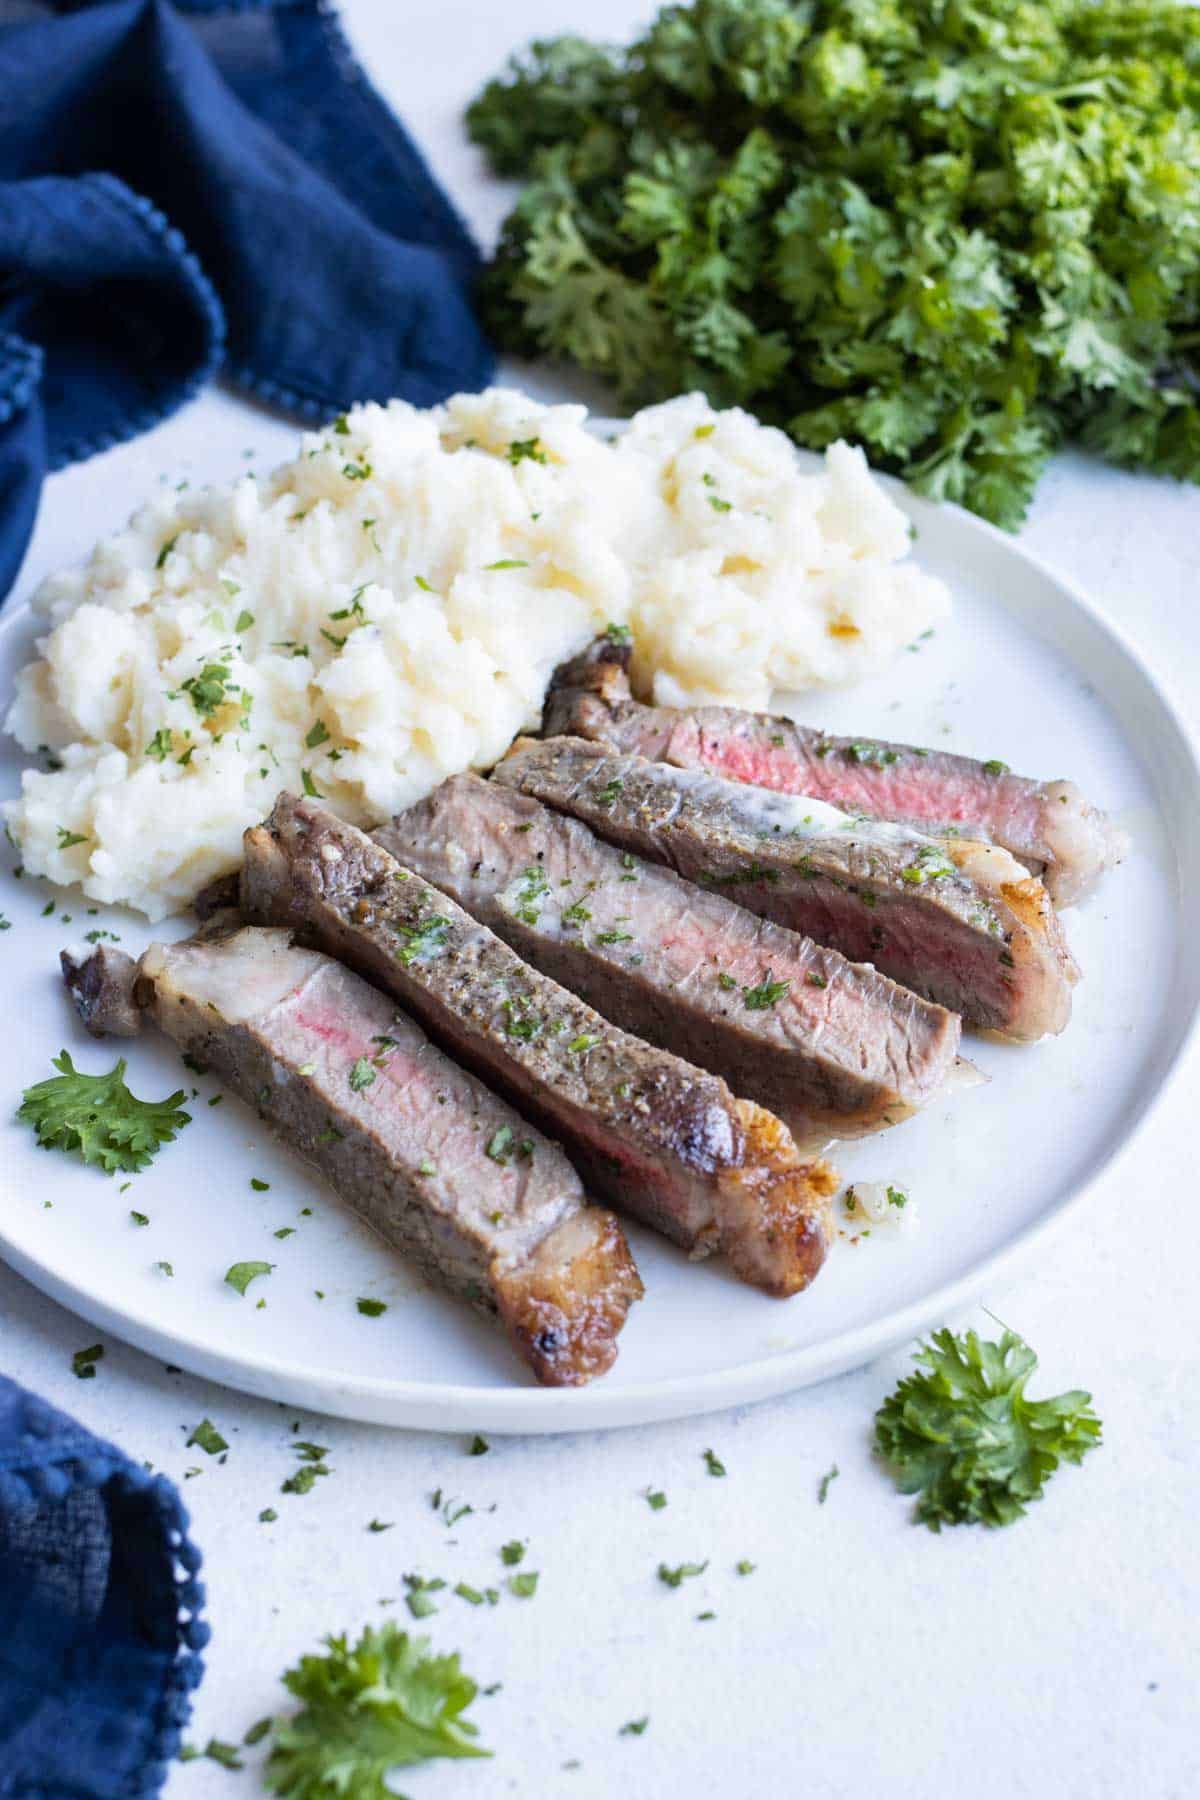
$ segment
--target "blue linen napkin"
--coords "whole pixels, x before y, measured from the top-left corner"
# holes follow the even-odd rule
[[[0,1796],[10,1800],[141,1800],[158,1792],[179,1747],[209,1630],[202,1618],[204,1591],[196,1576],[202,1559],[187,1537],[188,1519],[173,1485],[0,1375]]]
[[[43,474],[143,431],[185,401],[216,372],[269,404],[317,421],[362,399],[400,396],[422,405],[487,383],[494,364],[468,304],[478,256],[468,233],[407,137],[353,59],[325,0],[0,0],[0,599],[10,590],[33,524]]]

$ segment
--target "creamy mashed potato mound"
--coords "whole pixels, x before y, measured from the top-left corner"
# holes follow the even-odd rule
[[[512,390],[494,390],[423,411],[401,402],[366,405],[302,440],[298,456],[265,479],[157,497],[78,568],[48,578],[33,601],[50,628],[22,675],[6,725],[27,751],[48,746],[61,767],[25,772],[21,797],[5,809],[27,869],[103,902],[131,904],[154,920],[184,907],[203,883],[237,865],[242,830],[263,816],[282,787],[318,795],[342,816],[368,827],[419,799],[450,773],[495,762],[518,732],[536,727],[552,668],[611,622],[633,627],[639,689],[660,703],[721,702],[761,709],[774,689],[846,682],[877,670],[949,609],[947,590],[910,563],[907,521],[873,478],[859,449],[834,444],[817,473],[806,473],[786,437],[739,411],[714,412],[699,394],[643,410],[614,442],[591,433],[583,406],[544,406]]]

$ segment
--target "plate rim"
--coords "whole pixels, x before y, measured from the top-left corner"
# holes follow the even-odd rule
[[[1005,1288],[1045,1248],[1134,1150],[1176,1085],[1200,1037],[1200,991],[1138,1116],[1079,1184],[1067,1186],[1054,1207],[952,1281],[937,1286],[922,1298],[847,1332],[726,1368],[609,1389],[603,1380],[579,1389],[544,1389],[523,1385],[498,1387],[356,1375],[348,1378],[248,1350],[228,1353],[203,1339],[161,1331],[128,1308],[100,1299],[11,1239],[0,1218],[0,1257],[34,1288],[137,1349],[233,1390],[352,1420],[445,1433],[481,1428],[499,1435],[543,1435],[611,1429],[696,1416],[793,1392],[859,1367],[972,1305],[986,1288]],[[981,536],[997,551],[1036,572],[1140,678],[1174,740],[1186,782],[1200,794],[1200,747],[1170,694],[1122,626],[1104,615],[1078,584],[1011,536],[957,506],[930,502],[893,477],[871,471],[906,510],[927,510]],[[29,597],[0,618],[0,641],[27,625],[32,611]],[[1170,848],[1177,891],[1182,842],[1173,832]],[[594,428],[610,430],[627,422],[597,419]],[[1149,776],[1161,802],[1161,783]]]

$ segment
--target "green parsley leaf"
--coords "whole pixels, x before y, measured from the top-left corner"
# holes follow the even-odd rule
[[[258,1518],[259,1522],[275,1522],[278,1518],[278,1514],[276,1510],[272,1508],[266,1508],[259,1512]]]
[[[434,915],[413,926],[398,926],[397,933],[405,940],[397,955],[397,960],[404,966],[411,966],[414,962],[432,960],[446,950],[451,921],[442,915]]]
[[[381,1534],[393,1528],[395,1522],[386,1522],[373,1518],[369,1523],[367,1528],[370,1533],[375,1534]]]
[[[513,440],[508,446],[506,453],[508,461],[514,466],[527,459],[543,465],[549,460],[538,439],[534,438],[525,440]]]
[[[484,566],[486,572],[525,568],[529,566],[528,562],[520,559],[503,559]]]
[[[791,985],[789,981],[774,982],[772,978],[772,971],[768,969],[759,986],[743,988],[743,1000],[746,1010],[766,1010],[775,1006],[777,1002],[788,994]]]
[[[158,729],[146,746],[144,754],[148,757],[161,762],[171,755],[173,750],[173,732],[166,727]]]
[[[466,1453],[473,1458],[487,1454],[490,1450],[490,1443],[479,1434],[474,1434]]]
[[[378,1071],[366,1058],[361,1057],[356,1060],[351,1069],[348,1080],[351,1091],[360,1092],[376,1082]]]
[[[330,734],[323,721],[317,720],[306,735],[305,740],[306,747],[313,749],[329,740]]]
[[[73,1353],[72,1360],[72,1371],[78,1379],[90,1379],[95,1377],[97,1364],[103,1357],[105,1353],[103,1344],[97,1344]]]
[[[204,1757],[227,1769],[234,1771],[243,1769],[245,1765],[240,1757],[236,1746],[211,1737],[202,1753]]]
[[[715,1477],[724,1477],[728,1474],[723,1462],[716,1455],[712,1449],[705,1449],[704,1454],[704,1459],[708,1475]]]
[[[204,718],[209,718],[227,702],[235,690],[231,680],[231,668],[225,664],[212,663],[204,665],[199,674],[190,677],[181,684],[183,692],[188,694],[197,713]]]
[[[269,1734],[273,1721],[269,1716],[259,1720],[247,1730],[242,1741],[244,1746],[252,1747],[263,1740]]]
[[[535,1595],[540,1577],[538,1572],[528,1571],[523,1571],[507,1578],[506,1584],[509,1591],[514,1597],[523,1598],[529,1598]]]
[[[246,1261],[233,1264],[227,1271],[223,1280],[238,1293],[244,1295],[250,1283],[257,1278],[268,1275],[274,1270],[275,1264],[261,1261]]]
[[[519,1540],[512,1540],[502,1546],[500,1553],[503,1563],[509,1566],[515,1566],[522,1561],[526,1553],[527,1545]]]
[[[620,1727],[618,1735],[623,1736],[641,1736],[646,1730],[649,1723],[649,1715],[640,1718],[628,1721]]]
[[[235,630],[239,635],[253,627],[255,623],[255,617],[250,611],[243,609],[239,614],[235,623]]]
[[[1100,1441],[1101,1427],[1088,1393],[1076,1389],[1039,1402],[1026,1398],[1025,1388],[1037,1365],[1036,1355],[1020,1337],[1006,1329],[999,1343],[982,1340],[972,1331],[959,1338],[944,1327],[916,1352],[917,1371],[904,1378],[875,1415],[875,1445],[902,1493],[920,1495],[914,1516],[936,1532],[945,1524],[975,1522],[994,1527],[1012,1524],[1041,1493],[1062,1460],[1077,1464]]]
[[[707,1559],[700,1563],[682,1563],[674,1568],[660,1562],[657,1571],[658,1579],[670,1588],[678,1589],[685,1580],[700,1577],[708,1567]]]
[[[981,764],[983,773],[995,777],[1000,776],[1009,772],[1009,765],[998,759],[991,759]]]
[[[664,1491],[650,1488],[646,1490],[645,1497],[652,1510],[661,1510],[668,1505],[667,1497]]]
[[[78,1153],[85,1163],[101,1165],[110,1174],[119,1169],[132,1174],[146,1167],[163,1144],[172,1141],[192,1116],[178,1109],[185,1096],[181,1089],[159,1102],[142,1101],[133,1095],[123,1081],[127,1064],[123,1058],[105,1075],[91,1075],[76,1070],[65,1048],[52,1064],[61,1073],[25,1090],[17,1116],[34,1127],[40,1146]]]
[[[831,1484],[838,1476],[840,1472],[835,1462],[821,1478],[818,1488],[818,1504],[825,1505]]]
[[[740,1559],[735,1566],[736,1573],[741,1577],[745,1577],[751,1574],[755,1571],[756,1565],[751,1561],[747,1559]]]
[[[134,1225],[138,1227],[144,1227],[149,1225],[150,1221],[149,1216],[143,1213],[136,1211],[131,1211],[129,1216]]]
[[[357,1298],[356,1307],[359,1314],[371,1318],[381,1317],[388,1309],[386,1303],[372,1298]]]
[[[181,533],[177,533],[162,544],[156,559],[155,566],[156,570],[162,569],[168,557],[175,548]]]
[[[309,797],[318,799],[323,798],[310,773],[307,769],[302,769],[301,774],[301,781],[304,794]]]
[[[475,1727],[463,1716],[478,1692],[475,1682],[462,1673],[458,1655],[432,1656],[427,1638],[410,1637],[389,1622],[379,1628],[367,1627],[353,1646],[346,1635],[326,1637],[324,1655],[307,1655],[283,1676],[284,1683],[301,1705],[299,1713],[275,1723],[274,1743],[263,1774],[267,1788],[288,1800],[394,1800],[394,1792],[384,1781],[390,1769],[413,1766],[437,1758],[474,1758],[490,1754],[475,1742]]]
[[[227,1451],[229,1447],[228,1442],[207,1417],[200,1421],[186,1441],[186,1448],[194,1445],[210,1456]]]

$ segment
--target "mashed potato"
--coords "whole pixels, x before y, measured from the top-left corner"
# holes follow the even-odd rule
[[[401,402],[365,406],[302,440],[299,455],[265,480],[156,498],[78,569],[47,579],[33,602],[52,627],[20,679],[7,725],[26,749],[49,746],[62,767],[28,772],[7,818],[29,871],[159,918],[184,906],[205,881],[237,864],[241,835],[285,786],[323,797],[340,815],[369,826],[420,798],[449,773],[495,762],[517,732],[536,726],[551,670],[609,622],[630,623],[636,638],[635,678],[658,702],[717,701],[762,708],[774,688],[849,681],[877,669],[949,608],[945,588],[907,562],[908,527],[854,448],[832,446],[821,474],[801,475],[789,441],[738,410],[715,414],[698,394],[643,411],[614,443],[588,432],[582,406],[543,407],[515,391],[495,390],[424,412]]]

